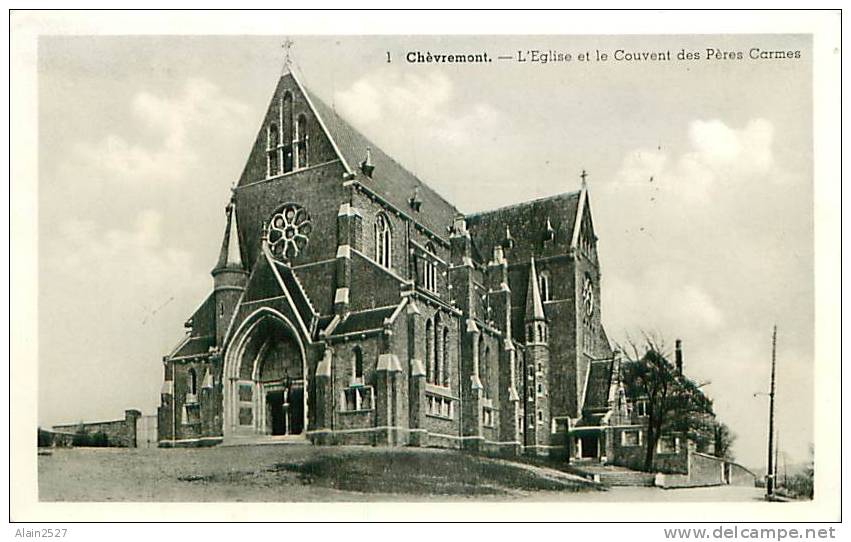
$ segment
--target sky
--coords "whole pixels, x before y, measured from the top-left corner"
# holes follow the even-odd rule
[[[734,451],[739,462],[756,468],[764,465],[767,419],[767,392],[773,324],[778,324],[778,423],[781,449],[790,463],[807,461],[812,440],[814,340],[812,118],[810,39],[803,35],[744,36],[394,36],[297,37],[291,53],[307,86],[396,159],[464,211],[477,211],[578,189],[580,171],[586,169],[602,272],[602,318],[610,339],[622,344],[646,331],[683,342],[685,371],[713,398],[717,414],[737,434]],[[39,160],[39,424],[122,418],[127,407],[155,414],[163,375],[162,357],[181,339],[183,323],[213,287],[210,275],[222,238],[229,188],[240,174],[282,67],[282,36],[153,36],[67,37],[41,37],[38,50]],[[533,49],[572,53],[574,60],[566,63],[410,64],[403,59],[408,51],[510,55]],[[745,52],[745,59],[656,62],[578,62],[580,52],[699,51],[708,49]],[[749,48],[802,51],[798,60],[748,60]]]

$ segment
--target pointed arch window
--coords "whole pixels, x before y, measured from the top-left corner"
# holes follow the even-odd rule
[[[278,175],[280,172],[280,162],[279,158],[280,146],[280,132],[279,125],[273,122],[268,125],[266,137],[267,139],[266,145],[267,163],[267,177],[272,177]]]
[[[356,346],[353,350],[352,369],[353,371],[352,384],[363,384],[364,380],[364,375],[363,352],[360,346]]]
[[[449,365],[450,361],[449,357],[450,353],[449,342],[449,330],[447,326],[444,326],[442,334],[442,349],[443,353],[442,358],[442,362],[443,366],[441,372],[441,380],[440,384],[446,387],[449,387]]]
[[[434,318],[433,339],[434,353],[435,357],[434,364],[434,369],[432,373],[432,384],[441,384],[443,377],[444,349],[443,349],[441,333],[442,330],[440,314],[436,314]]]
[[[552,291],[551,286],[550,275],[548,271],[544,271],[539,275],[540,291],[541,297],[543,302],[552,301]]]
[[[426,289],[433,292],[437,292],[437,263],[429,256],[436,254],[433,244],[430,241],[426,246],[426,250],[429,254],[426,255],[423,260],[423,284]]]
[[[308,167],[308,143],[307,120],[306,115],[302,114],[298,116],[295,128],[295,137],[296,159],[295,168],[298,169]]]
[[[283,172],[286,173],[293,171],[293,164],[294,160],[293,153],[293,132],[294,128],[293,123],[293,95],[288,90],[282,98],[280,112],[281,110],[280,123],[282,128],[282,132],[280,148],[281,161],[283,165]]]
[[[187,385],[188,393],[193,395],[197,394],[197,373],[194,368],[190,368],[187,375]]]
[[[391,257],[392,233],[390,227],[389,220],[384,213],[380,213],[376,216],[374,225],[375,255],[375,260],[380,266],[391,269]]]
[[[483,336],[479,336],[479,376],[483,389],[483,394],[485,398],[489,398],[490,388],[489,382],[490,370],[490,349],[486,346],[485,341]]]
[[[427,319],[425,327],[426,345],[426,382],[433,382],[434,366],[435,357],[434,348],[434,339],[433,324],[431,319]]]
[[[198,379],[196,370],[194,368],[190,368],[187,373],[186,378],[187,388],[185,404],[192,404],[197,403],[197,395]]]

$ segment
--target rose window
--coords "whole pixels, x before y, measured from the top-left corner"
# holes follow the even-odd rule
[[[301,206],[294,204],[286,204],[273,215],[268,227],[268,242],[270,250],[275,257],[285,260],[291,259],[300,254],[307,244],[312,228],[311,220],[307,212]]]

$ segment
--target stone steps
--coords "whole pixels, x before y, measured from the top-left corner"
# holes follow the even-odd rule
[[[231,436],[223,440],[221,446],[265,445],[303,445],[310,444],[309,440],[303,435],[283,435],[277,436],[258,435],[254,436]]]
[[[607,465],[595,465],[591,464],[587,465],[578,464],[574,467],[588,478],[609,486],[623,486],[650,487],[654,486],[655,480],[655,474],[633,470],[622,467]]]

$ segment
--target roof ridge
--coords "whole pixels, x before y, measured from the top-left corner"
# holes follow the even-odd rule
[[[510,209],[522,207],[545,201],[571,197],[579,194],[582,190],[574,190],[576,191],[564,192],[548,196],[539,197],[534,199],[486,210],[478,211],[466,214],[465,218],[475,217]]]
[[[396,159],[354,125],[354,123],[337,111],[335,107],[331,106],[299,80],[298,78],[294,77],[304,93],[310,100],[318,102],[326,109],[335,116],[350,129],[354,131],[370,145],[373,152],[377,151],[394,164],[419,182],[419,184],[429,190],[446,204],[460,214],[462,213],[455,204],[403,164]],[[314,106],[314,113],[320,118],[323,116],[318,112]],[[330,139],[335,140],[329,129],[328,134]],[[341,157],[345,160],[345,156]]]
[[[348,173],[352,173],[354,170],[348,162],[344,153],[328,128],[320,113],[313,102],[314,99],[318,100],[323,106],[328,107],[321,99],[312,95],[313,93],[302,83],[301,78],[291,66],[288,66],[288,71],[280,76],[279,83],[287,74],[291,77],[304,96],[310,108],[331,144],[334,151],[338,156]],[[331,108],[332,112],[336,112]]]

